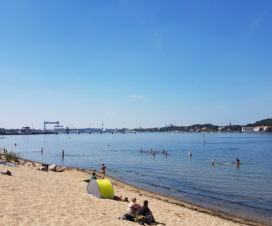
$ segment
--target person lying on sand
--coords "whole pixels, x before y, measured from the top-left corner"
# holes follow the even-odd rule
[[[1,170],[1,174],[5,175],[12,176],[12,174],[8,169],[6,172],[2,172]]]
[[[126,196],[123,201],[122,196],[116,196],[114,195],[112,199],[118,201],[128,202],[128,198]]]
[[[5,164],[9,162],[6,160],[0,159],[0,164],[6,165]]]

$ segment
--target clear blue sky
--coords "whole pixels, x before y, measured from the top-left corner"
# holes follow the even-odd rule
[[[155,127],[167,124],[186,125],[197,123],[211,123],[219,125],[249,123],[272,116],[272,0],[243,0],[207,1],[200,0],[176,1],[157,0],[81,1],[56,0],[38,1],[10,1],[0,0],[0,98],[1,102],[0,127],[11,128],[19,128],[23,126],[32,126],[36,128],[42,128],[44,120],[59,120],[64,126],[81,127],[100,127],[103,121],[106,128],[127,127]]]

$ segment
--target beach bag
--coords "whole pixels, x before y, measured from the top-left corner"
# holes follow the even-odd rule
[[[143,225],[148,222],[147,221],[147,220],[145,216],[140,215],[138,216],[137,216],[134,218],[135,222],[140,223],[138,224]]]

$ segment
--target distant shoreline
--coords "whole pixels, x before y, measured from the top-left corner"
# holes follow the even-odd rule
[[[68,127],[59,129],[49,130],[46,129],[46,126],[44,126],[44,130],[40,129],[33,129],[28,126],[21,129],[10,129],[0,128],[0,135],[26,135],[49,134],[54,134],[63,133],[70,134],[77,133],[75,134],[86,133],[126,133],[149,132],[185,132],[189,133],[212,132],[224,132],[229,133],[227,132],[250,133],[272,133],[272,118],[268,118],[256,122],[251,124],[241,125],[235,125],[231,124],[231,121],[228,125],[222,126],[216,125],[209,123],[199,124],[195,124],[187,126],[179,126],[171,124],[169,125],[165,125],[164,127],[138,128],[128,129],[130,128],[115,129],[111,129],[99,128],[83,128],[73,129]],[[59,126],[59,121],[53,122],[53,125],[57,123]],[[44,122],[45,124],[48,123],[52,124],[51,122]]]
[[[197,132],[179,131],[142,131],[140,132],[136,132],[133,134],[140,133],[167,133],[194,134],[207,134],[211,133],[226,134],[251,134],[272,135],[272,132],[250,132],[232,131],[203,131]],[[77,133],[70,133],[68,134],[64,133],[53,132],[49,133],[39,133],[23,134],[14,133],[4,134],[0,134],[0,139],[4,139],[6,135],[7,136],[27,136],[50,135],[68,135],[66,136],[75,135],[80,135],[85,134],[83,135],[102,134],[121,134],[119,133],[104,132],[102,133],[97,132],[89,133],[85,132]],[[124,134],[132,134],[130,133],[121,133]]]

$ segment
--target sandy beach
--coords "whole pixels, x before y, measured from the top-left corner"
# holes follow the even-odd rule
[[[37,170],[38,163],[26,162],[15,167],[11,167],[4,165],[0,165],[0,171],[10,170],[13,176],[4,175],[0,174],[0,198],[1,202],[0,221],[0,225],[57,225],[139,225],[136,223],[118,219],[125,213],[128,203],[126,202],[104,199],[99,199],[86,193],[87,182],[81,181],[82,178],[89,178],[89,171],[76,169],[67,168],[62,172],[48,172]],[[229,225],[263,225],[258,223],[220,213],[215,212],[199,207],[150,192],[131,186],[110,178],[107,178],[113,183],[115,195],[119,196],[126,197],[130,200],[135,196],[137,199],[137,203],[142,204],[146,198],[149,202],[149,206],[153,213],[157,221],[169,225]]]

